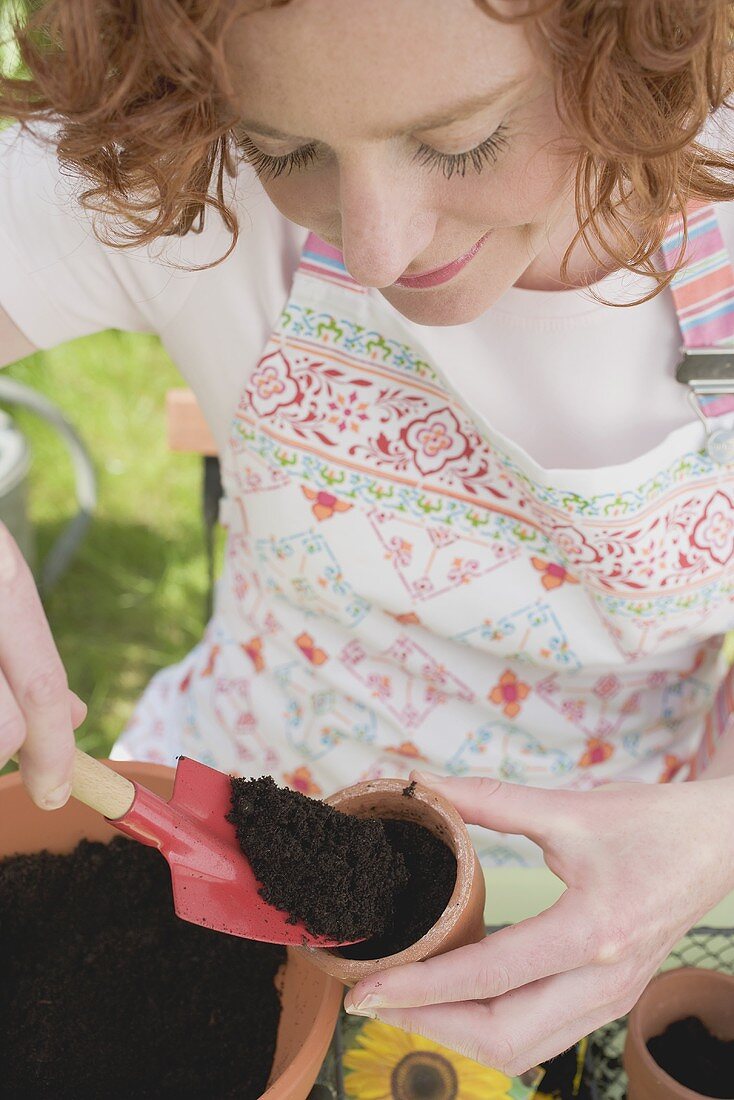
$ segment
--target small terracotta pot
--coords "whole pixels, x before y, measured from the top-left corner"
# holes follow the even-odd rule
[[[424,826],[451,849],[457,861],[457,877],[454,890],[444,911],[434,925],[421,939],[395,955],[369,960],[346,959],[335,951],[303,947],[296,949],[323,970],[350,987],[375,972],[406,963],[419,961],[483,939],[486,933],[484,922],[485,883],[483,874],[464,823],[455,807],[445,799],[428,788],[417,785],[411,798],[404,795],[405,781],[397,779],[381,779],[362,783],[343,789],[325,800],[329,805],[354,816],[412,821]]]
[[[697,1016],[712,1034],[724,1040],[734,1040],[734,976],[702,968],[681,968],[668,971],[654,978],[645,990],[629,1016],[627,1037],[624,1053],[624,1067],[629,1079],[627,1100],[699,1100],[702,1095],[678,1083],[655,1062],[647,1048],[647,1040],[663,1033],[670,1024],[690,1016]]]
[[[329,1046],[342,1001],[341,986],[311,965],[309,961],[289,948],[287,963],[279,975],[282,1005],[275,1055],[268,1088],[262,1100],[306,1100],[316,1078]],[[101,816],[73,799],[61,810],[46,813],[35,806],[21,784],[18,773],[0,777],[0,858],[17,853],[30,853],[44,849],[59,853],[71,851],[81,839],[108,841],[120,834]],[[172,790],[174,769],[146,763],[106,761],[114,770],[168,798]]]

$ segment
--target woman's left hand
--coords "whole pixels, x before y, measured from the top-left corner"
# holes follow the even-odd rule
[[[413,775],[453,802],[466,822],[502,832],[527,835],[542,847],[549,867],[568,887],[557,903],[539,915],[488,936],[484,941],[432,959],[384,971],[359,983],[347,997],[346,1010],[378,1019],[429,1038],[513,1076],[563,1051],[591,1031],[629,1011],[676,942],[734,886],[734,777],[666,785],[620,784],[587,792],[552,791],[503,783],[488,779],[443,779]]]

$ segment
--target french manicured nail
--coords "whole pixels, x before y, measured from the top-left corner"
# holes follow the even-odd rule
[[[59,808],[64,805],[70,796],[71,792],[71,783],[66,783],[56,788],[44,796],[43,801],[44,808],[51,810]]]
[[[355,1004],[345,1004],[345,1009],[348,1014],[368,1017],[372,1019],[376,1019],[376,1010],[384,1004],[378,996],[370,995]]]

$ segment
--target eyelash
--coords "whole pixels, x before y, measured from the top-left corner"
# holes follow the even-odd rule
[[[507,126],[503,123],[491,136],[472,149],[458,154],[444,154],[421,143],[413,159],[423,166],[440,168],[447,180],[456,174],[464,178],[468,169],[473,168],[478,175],[487,163],[494,165],[497,161],[501,151],[507,144]],[[291,153],[278,157],[262,153],[246,135],[240,135],[236,140],[244,155],[259,177],[269,180],[306,168],[316,160],[317,155],[316,146],[305,146]]]
[[[459,154],[444,154],[422,144],[417,151],[414,159],[421,165],[439,167],[447,180],[456,174],[464,178],[469,167],[479,174],[487,163],[494,165],[508,142],[506,124],[501,124],[495,132],[474,148]]]

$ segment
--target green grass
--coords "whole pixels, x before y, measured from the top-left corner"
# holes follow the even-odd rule
[[[7,374],[37,389],[56,403],[78,430],[94,458],[99,481],[99,507],[89,533],[71,567],[46,600],[46,611],[73,689],[89,704],[89,715],[77,738],[82,748],[102,756],[121,731],[137,698],[154,672],[182,657],[201,636],[205,616],[206,568],[200,512],[200,460],[195,456],[168,453],[165,440],[164,401],[166,390],[183,382],[156,338],[109,331],[32,357],[8,368]],[[75,508],[71,464],[58,437],[29,414],[10,410],[32,445],[31,513],[37,528],[39,556],[43,555]]]

